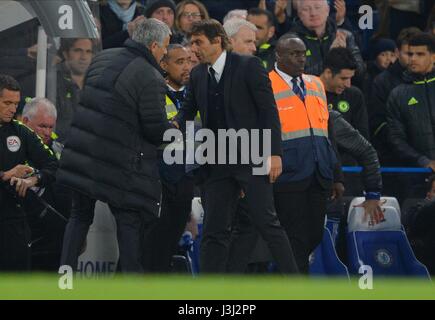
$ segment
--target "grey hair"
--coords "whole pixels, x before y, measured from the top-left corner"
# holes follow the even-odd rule
[[[224,24],[228,21],[234,18],[238,18],[243,19],[244,16],[245,21],[248,14],[248,11],[244,9],[236,9],[228,12],[223,19],[223,22]]]
[[[133,32],[131,39],[149,48],[154,42],[157,42],[159,46],[163,46],[164,40],[172,34],[170,29],[165,23],[158,20],[154,18],[150,18],[143,21],[139,22]]]
[[[250,22],[243,19],[238,18],[234,18],[229,20],[225,23],[223,27],[224,27],[225,31],[229,37],[233,37],[239,32],[242,27],[246,27],[255,32],[257,31],[257,27],[253,24]]]
[[[53,103],[49,100],[45,98],[34,98],[32,99],[26,103],[23,109],[22,116],[27,118],[31,120],[36,114],[38,110],[43,110],[47,112],[49,116],[56,118],[57,118],[57,112],[56,108]]]

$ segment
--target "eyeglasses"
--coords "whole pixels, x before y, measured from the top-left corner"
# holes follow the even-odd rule
[[[184,12],[180,15],[184,18],[193,18],[195,19],[202,18],[202,14],[200,13],[196,13]]]

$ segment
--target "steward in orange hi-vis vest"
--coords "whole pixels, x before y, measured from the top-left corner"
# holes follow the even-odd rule
[[[327,107],[326,94],[321,80],[317,77],[303,74],[302,77],[305,88],[305,100],[303,101],[274,69],[269,74],[280,118],[282,134],[283,164],[283,172],[277,182],[294,182],[302,180],[312,175],[316,168],[322,177],[328,180],[333,180],[333,173],[337,160],[335,152],[328,138],[328,125],[329,113]]]

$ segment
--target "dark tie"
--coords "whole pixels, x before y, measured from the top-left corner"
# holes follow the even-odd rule
[[[303,101],[305,100],[305,96],[301,88],[298,83],[298,79],[300,78],[296,77],[298,78],[292,78],[292,81],[291,79],[293,86],[293,92]]]
[[[218,83],[216,79],[216,72],[211,66],[209,69],[210,83],[212,87],[216,88],[218,85]]]

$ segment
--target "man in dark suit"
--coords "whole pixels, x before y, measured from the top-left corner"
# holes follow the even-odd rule
[[[215,19],[195,23],[190,36],[192,50],[202,63],[191,72],[190,90],[185,103],[175,119],[176,124],[184,125],[185,121],[193,119],[199,110],[203,127],[211,130],[216,134],[219,129],[233,129],[237,130],[267,129],[271,130],[271,154],[268,158],[270,165],[269,176],[261,175],[253,175],[253,164],[221,164],[217,165],[209,163],[201,168],[204,181],[202,188],[205,214],[200,255],[201,271],[211,273],[225,272],[230,238],[231,217],[240,195],[245,196],[249,206],[250,218],[268,244],[280,271],[284,273],[297,272],[297,268],[288,239],[278,220],[273,203],[272,184],[282,172],[281,151],[280,124],[268,76],[259,59],[251,56],[243,56],[227,51],[228,39],[222,26]],[[222,156],[222,149],[216,148],[218,154]],[[238,147],[238,161],[242,155]]]

